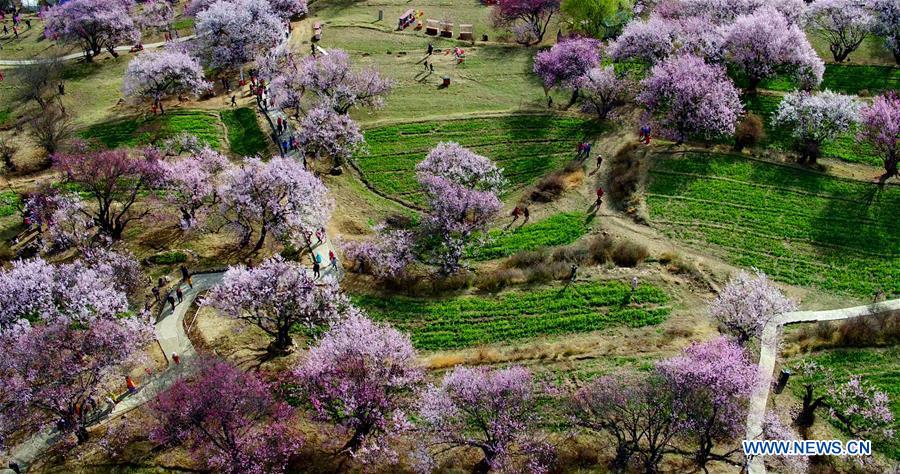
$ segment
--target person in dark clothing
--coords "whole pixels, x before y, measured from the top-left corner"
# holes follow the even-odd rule
[[[527,222],[528,221],[530,217],[530,213],[528,208],[526,205],[524,208],[523,206],[522,212],[524,217],[524,221]]]
[[[60,82],[58,85],[58,91],[59,95],[65,95],[65,86],[63,82]]]
[[[320,279],[320,264],[318,261],[314,261],[313,265],[313,269],[314,277],[318,279],[319,277]]]
[[[174,311],[176,306],[176,302],[175,298],[171,295],[168,295],[165,301],[171,305],[173,311]]]
[[[160,300],[160,291],[158,287],[155,287],[151,290],[153,294],[156,301],[159,302]]]
[[[576,264],[571,265],[569,281],[574,281],[576,277],[577,272],[577,268],[578,268]]]
[[[434,67],[433,62],[429,64],[430,72],[434,72]]]
[[[427,53],[429,56],[433,54],[433,52],[434,48],[432,43],[429,43],[427,49]]]
[[[182,264],[181,266],[180,264],[180,270],[182,277],[182,282],[188,284],[191,289],[192,287],[192,282],[191,275],[189,271],[186,266]]]
[[[552,108],[553,104],[553,100],[551,95],[550,97],[548,94],[547,106],[548,108]]]
[[[183,292],[181,288],[180,287],[176,289],[176,296],[179,304],[183,302]]]
[[[21,474],[21,468],[15,461],[11,461],[8,466],[10,470],[11,470],[16,474]]]
[[[233,107],[237,105],[236,102],[236,95],[232,95],[231,100],[231,106],[233,106]]]

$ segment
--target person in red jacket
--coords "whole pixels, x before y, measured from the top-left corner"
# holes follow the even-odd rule
[[[597,195],[596,205],[599,207],[602,203],[602,198],[604,194],[604,192],[600,186],[596,190],[596,197]]]

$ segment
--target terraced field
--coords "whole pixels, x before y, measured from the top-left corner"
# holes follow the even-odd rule
[[[416,347],[425,350],[451,349],[486,343],[512,340],[544,335],[592,331],[616,325],[636,327],[661,323],[669,315],[668,296],[662,289],[649,285],[640,285],[629,304],[630,286],[620,281],[586,283],[553,288],[534,289],[526,292],[512,291],[489,297],[468,296],[437,300],[401,297],[389,297],[357,296],[352,299],[376,319],[387,321],[410,334]]]
[[[223,128],[219,120],[218,114],[207,112],[191,110],[172,110],[162,115],[146,116],[96,124],[89,127],[80,133],[83,138],[96,141],[107,148],[115,148],[123,146],[137,146],[149,144],[185,132],[189,133],[217,148],[221,147],[223,132]]]
[[[820,89],[827,89],[848,94],[857,95],[864,91],[871,95],[875,95],[885,91],[900,89],[900,68],[892,66],[840,64],[831,63],[826,65],[825,71]],[[761,83],[758,88],[786,92],[795,90],[799,87],[797,82],[786,76],[780,76]],[[741,81],[737,82],[742,85]]]
[[[257,120],[256,112],[247,106],[235,109],[221,111],[221,119],[227,130],[230,150],[233,154],[241,156],[253,156],[267,152],[269,140],[262,131]]]
[[[771,122],[771,117],[778,107],[781,100],[781,96],[760,94],[742,98],[746,109],[759,115],[764,119],[766,131],[766,144],[784,150],[793,150],[793,139],[789,131],[783,127],[772,127]],[[850,162],[864,163],[875,166],[881,167],[883,161],[871,147],[856,140],[855,132],[851,131],[824,145],[821,151],[823,156],[835,158]]]
[[[825,368],[830,369],[837,379],[842,382],[848,380],[851,374],[860,375],[864,381],[873,385],[888,394],[891,401],[890,407],[894,417],[895,423],[894,430],[900,430],[900,373],[897,369],[897,362],[900,358],[900,347],[894,346],[886,348],[846,349],[833,350],[816,353],[804,358],[813,361]],[[890,442],[874,444],[875,449],[884,453],[894,460],[900,460],[900,438],[896,438]],[[798,397],[802,396],[805,379],[801,377],[800,380],[790,382],[793,393]],[[818,376],[812,380],[817,383],[822,377]]]
[[[659,155],[654,161],[646,197],[651,223],[668,235],[721,256],[739,266],[759,268],[779,280],[793,284],[816,286],[823,289],[866,298],[882,288],[888,296],[900,294],[900,222],[896,218],[896,210],[900,204],[900,187],[892,185],[881,188],[873,184],[836,178],[790,167],[721,154],[687,153],[672,155]]]
[[[487,260],[509,256],[519,252],[533,250],[543,247],[566,245],[577,240],[589,230],[584,213],[576,212],[555,214],[543,220],[529,223],[523,225],[521,220],[508,230],[499,229],[490,231],[488,242],[473,247],[469,252],[469,257],[476,260]]]
[[[529,184],[538,177],[560,167],[575,156],[577,144],[581,139],[598,134],[603,128],[591,120],[537,115],[515,116],[401,124],[371,129],[364,132],[369,152],[355,157],[357,165],[369,185],[378,192],[417,205],[425,203],[414,174],[415,165],[424,159],[429,151],[440,141],[455,141],[495,161],[504,171],[510,190]]]

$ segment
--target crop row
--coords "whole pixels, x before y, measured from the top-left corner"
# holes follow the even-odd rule
[[[547,288],[525,292],[513,291],[494,296],[465,296],[438,300],[402,297],[355,296],[354,301],[369,312],[374,318],[387,321],[410,333],[414,344],[421,349],[434,350],[464,347],[479,344],[545,335],[599,330],[613,325],[623,325],[634,327],[660,323],[668,316],[670,309],[665,305],[669,298],[661,288],[641,284],[632,296],[628,285],[614,281],[610,282],[570,285],[562,288]]]
[[[657,160],[652,171],[647,197],[651,222],[670,236],[706,247],[712,244],[729,260],[742,267],[757,267],[779,279],[793,284],[811,285],[852,294],[869,296],[879,289],[891,294],[900,292],[900,224],[891,215],[900,203],[900,189],[894,186],[880,188],[872,184],[841,179],[787,167],[724,155],[695,153],[683,157]]]
[[[220,115],[222,122],[226,128],[231,152],[240,156],[253,156],[264,153],[268,148],[269,140],[260,128],[255,111],[247,106],[235,109],[223,110]]]
[[[900,89],[900,68],[889,66],[841,64],[826,64],[822,83],[819,88],[848,94],[857,95],[864,91],[870,94],[876,94],[886,91]],[[799,86],[798,82],[789,76],[778,76],[774,78],[764,81],[759,85],[760,89],[785,92],[796,90]],[[737,80],[738,85],[745,85],[744,81]]]
[[[414,168],[438,142],[455,141],[493,160],[503,169],[510,190],[531,183],[534,179],[558,168],[576,155],[576,144],[585,137],[598,133],[602,129],[590,120],[546,116],[524,115],[520,116],[400,124],[371,129],[365,132],[367,150],[355,157],[357,165],[371,186],[382,193],[403,198],[419,204],[423,202],[415,176]]]
[[[222,136],[221,125],[217,116],[208,112],[184,110],[168,111],[164,114],[147,117],[140,117],[101,123],[90,126],[83,130],[80,134],[83,138],[97,141],[107,148],[115,148],[125,146],[137,146],[149,144],[182,133],[189,133],[217,148],[221,146]]]
[[[469,254],[470,258],[478,260],[489,260],[509,256],[519,252],[533,250],[544,247],[565,245],[573,242],[589,231],[584,214],[575,212],[557,214],[540,221],[522,224],[522,220],[509,230],[496,229],[489,232],[488,241],[471,248]]]

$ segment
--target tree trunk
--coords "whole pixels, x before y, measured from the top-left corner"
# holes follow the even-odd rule
[[[761,81],[760,78],[753,77],[749,77],[751,78],[748,78],[748,85],[747,90],[748,94],[756,94],[758,85]]]
[[[566,110],[570,108],[571,106],[575,104],[575,103],[579,97],[580,93],[578,88],[574,88],[569,102],[565,108]]]
[[[155,101],[159,109],[161,116],[164,112],[164,110],[162,102],[160,99],[155,99]]]
[[[370,429],[365,423],[356,429],[352,437],[347,442],[341,450],[343,452],[355,453],[361,446],[364,440]]]
[[[263,226],[261,230],[260,237],[255,245],[253,249],[253,253],[259,251],[262,247],[264,243],[265,239],[267,235],[267,227]]]
[[[474,465],[472,472],[474,474],[486,474],[490,472],[491,468],[491,464],[496,454],[490,450],[482,447],[482,449],[484,456],[479,462]]]
[[[803,439],[808,439],[809,429],[815,421],[815,411],[822,399],[813,400],[813,389],[812,385],[806,385],[801,409],[795,418],[794,423],[797,427],[800,434]]]
[[[879,178],[879,183],[884,183],[888,179],[895,176],[898,176],[898,163],[900,160],[896,155],[892,153],[886,158],[884,165],[885,169],[885,173]]]

